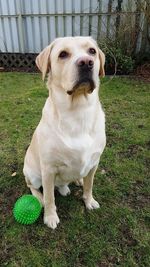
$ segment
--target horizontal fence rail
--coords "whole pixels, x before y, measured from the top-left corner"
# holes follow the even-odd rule
[[[139,10],[137,3],[141,1],[131,0],[0,0],[0,53],[38,53],[56,37],[70,36],[83,35],[83,36],[88,35],[93,36],[93,38],[99,41],[105,38],[115,39],[118,31],[122,29],[127,22],[130,27],[137,28],[137,22],[140,29],[139,34],[138,34],[135,48],[137,53],[143,49],[147,50],[150,48],[145,36],[147,25],[147,21],[143,12]],[[150,33],[150,28],[148,30]]]

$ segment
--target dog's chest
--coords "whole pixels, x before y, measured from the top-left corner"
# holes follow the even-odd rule
[[[77,138],[65,138],[63,145],[62,147],[61,145],[61,153],[56,153],[55,164],[56,162],[58,172],[56,183],[58,185],[62,183],[62,181],[67,182],[81,178],[86,176],[93,167],[98,164],[100,153],[101,147],[96,145],[96,140],[89,135],[85,134]]]
[[[99,105],[97,108],[93,105],[78,111],[77,109],[74,113],[68,112],[67,114],[63,113],[58,120],[50,120],[53,122],[50,126],[45,123],[44,119],[40,122],[43,123],[42,132],[40,136],[42,136],[42,142],[38,142],[41,144],[42,158],[50,168],[53,172],[57,173],[56,184],[57,185],[75,180],[86,176],[93,167],[98,164],[99,158],[104,149],[105,143],[105,123],[104,114]],[[47,114],[51,114],[50,110]]]

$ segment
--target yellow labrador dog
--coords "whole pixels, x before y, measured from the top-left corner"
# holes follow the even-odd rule
[[[83,199],[87,209],[94,209],[99,208],[98,202],[93,198],[92,191],[93,181],[100,157],[104,149],[106,143],[105,130],[105,117],[99,99],[99,76],[104,76],[104,69],[105,57],[102,51],[98,47],[95,41],[90,37],[66,37],[56,39],[39,54],[36,59],[36,64],[42,73],[43,80],[48,72],[48,79],[47,86],[49,91],[49,95],[44,106],[41,119],[35,131],[30,145],[26,153],[23,170],[27,185],[31,191],[42,203],[44,207],[44,223],[53,229],[57,227],[59,220],[56,210],[54,192],[55,186],[64,197],[71,192],[68,186],[70,182],[77,181],[83,184]],[[38,189],[42,184],[43,190],[43,196]]]

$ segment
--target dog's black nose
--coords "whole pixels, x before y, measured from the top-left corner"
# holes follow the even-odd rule
[[[78,58],[76,62],[78,67],[82,70],[92,70],[94,65],[94,61],[93,61],[92,57],[88,56],[84,56],[79,58]]]

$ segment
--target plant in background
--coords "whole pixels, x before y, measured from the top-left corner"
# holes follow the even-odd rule
[[[109,74],[112,74],[112,72],[119,74],[128,74],[132,72],[134,68],[134,63],[135,63],[133,58],[137,40],[138,32],[139,34],[139,29],[135,31],[135,16],[127,14],[121,15],[120,14],[117,16],[121,16],[121,19],[114,18],[114,22],[112,23],[117,27],[112,27],[111,30],[115,31],[110,35],[114,37],[114,38],[108,36],[99,42],[100,46],[104,48],[103,49],[107,56],[106,59],[106,69]],[[119,22],[119,27],[118,25]]]
[[[104,42],[99,42],[99,44],[102,49],[106,55],[106,70],[108,74],[128,74],[132,72],[134,68],[134,61],[131,56],[126,53],[117,41],[111,41],[111,42],[107,39],[105,40],[102,41]]]
[[[149,34],[150,10],[148,3],[150,3],[150,0],[142,0],[135,2],[128,0],[127,4],[122,11],[122,6],[123,0],[118,0],[118,4],[114,11],[112,5],[113,0],[109,2],[109,7],[111,14],[114,13],[115,15],[113,18],[111,15],[111,21],[109,15],[106,24],[103,23],[103,27],[112,29],[110,31],[106,30],[107,34],[106,37],[104,31],[104,37],[99,39],[98,43],[105,53],[106,55],[106,70],[108,74],[127,74],[132,73],[137,64],[137,60],[139,63],[138,45],[142,45],[146,40],[150,41]],[[147,51],[142,51],[142,58],[149,54]],[[144,38],[142,37],[145,32]],[[134,10],[136,5],[136,11]],[[145,47],[145,45],[142,46]],[[141,58],[141,52],[140,55]],[[148,57],[145,58],[148,59]]]

